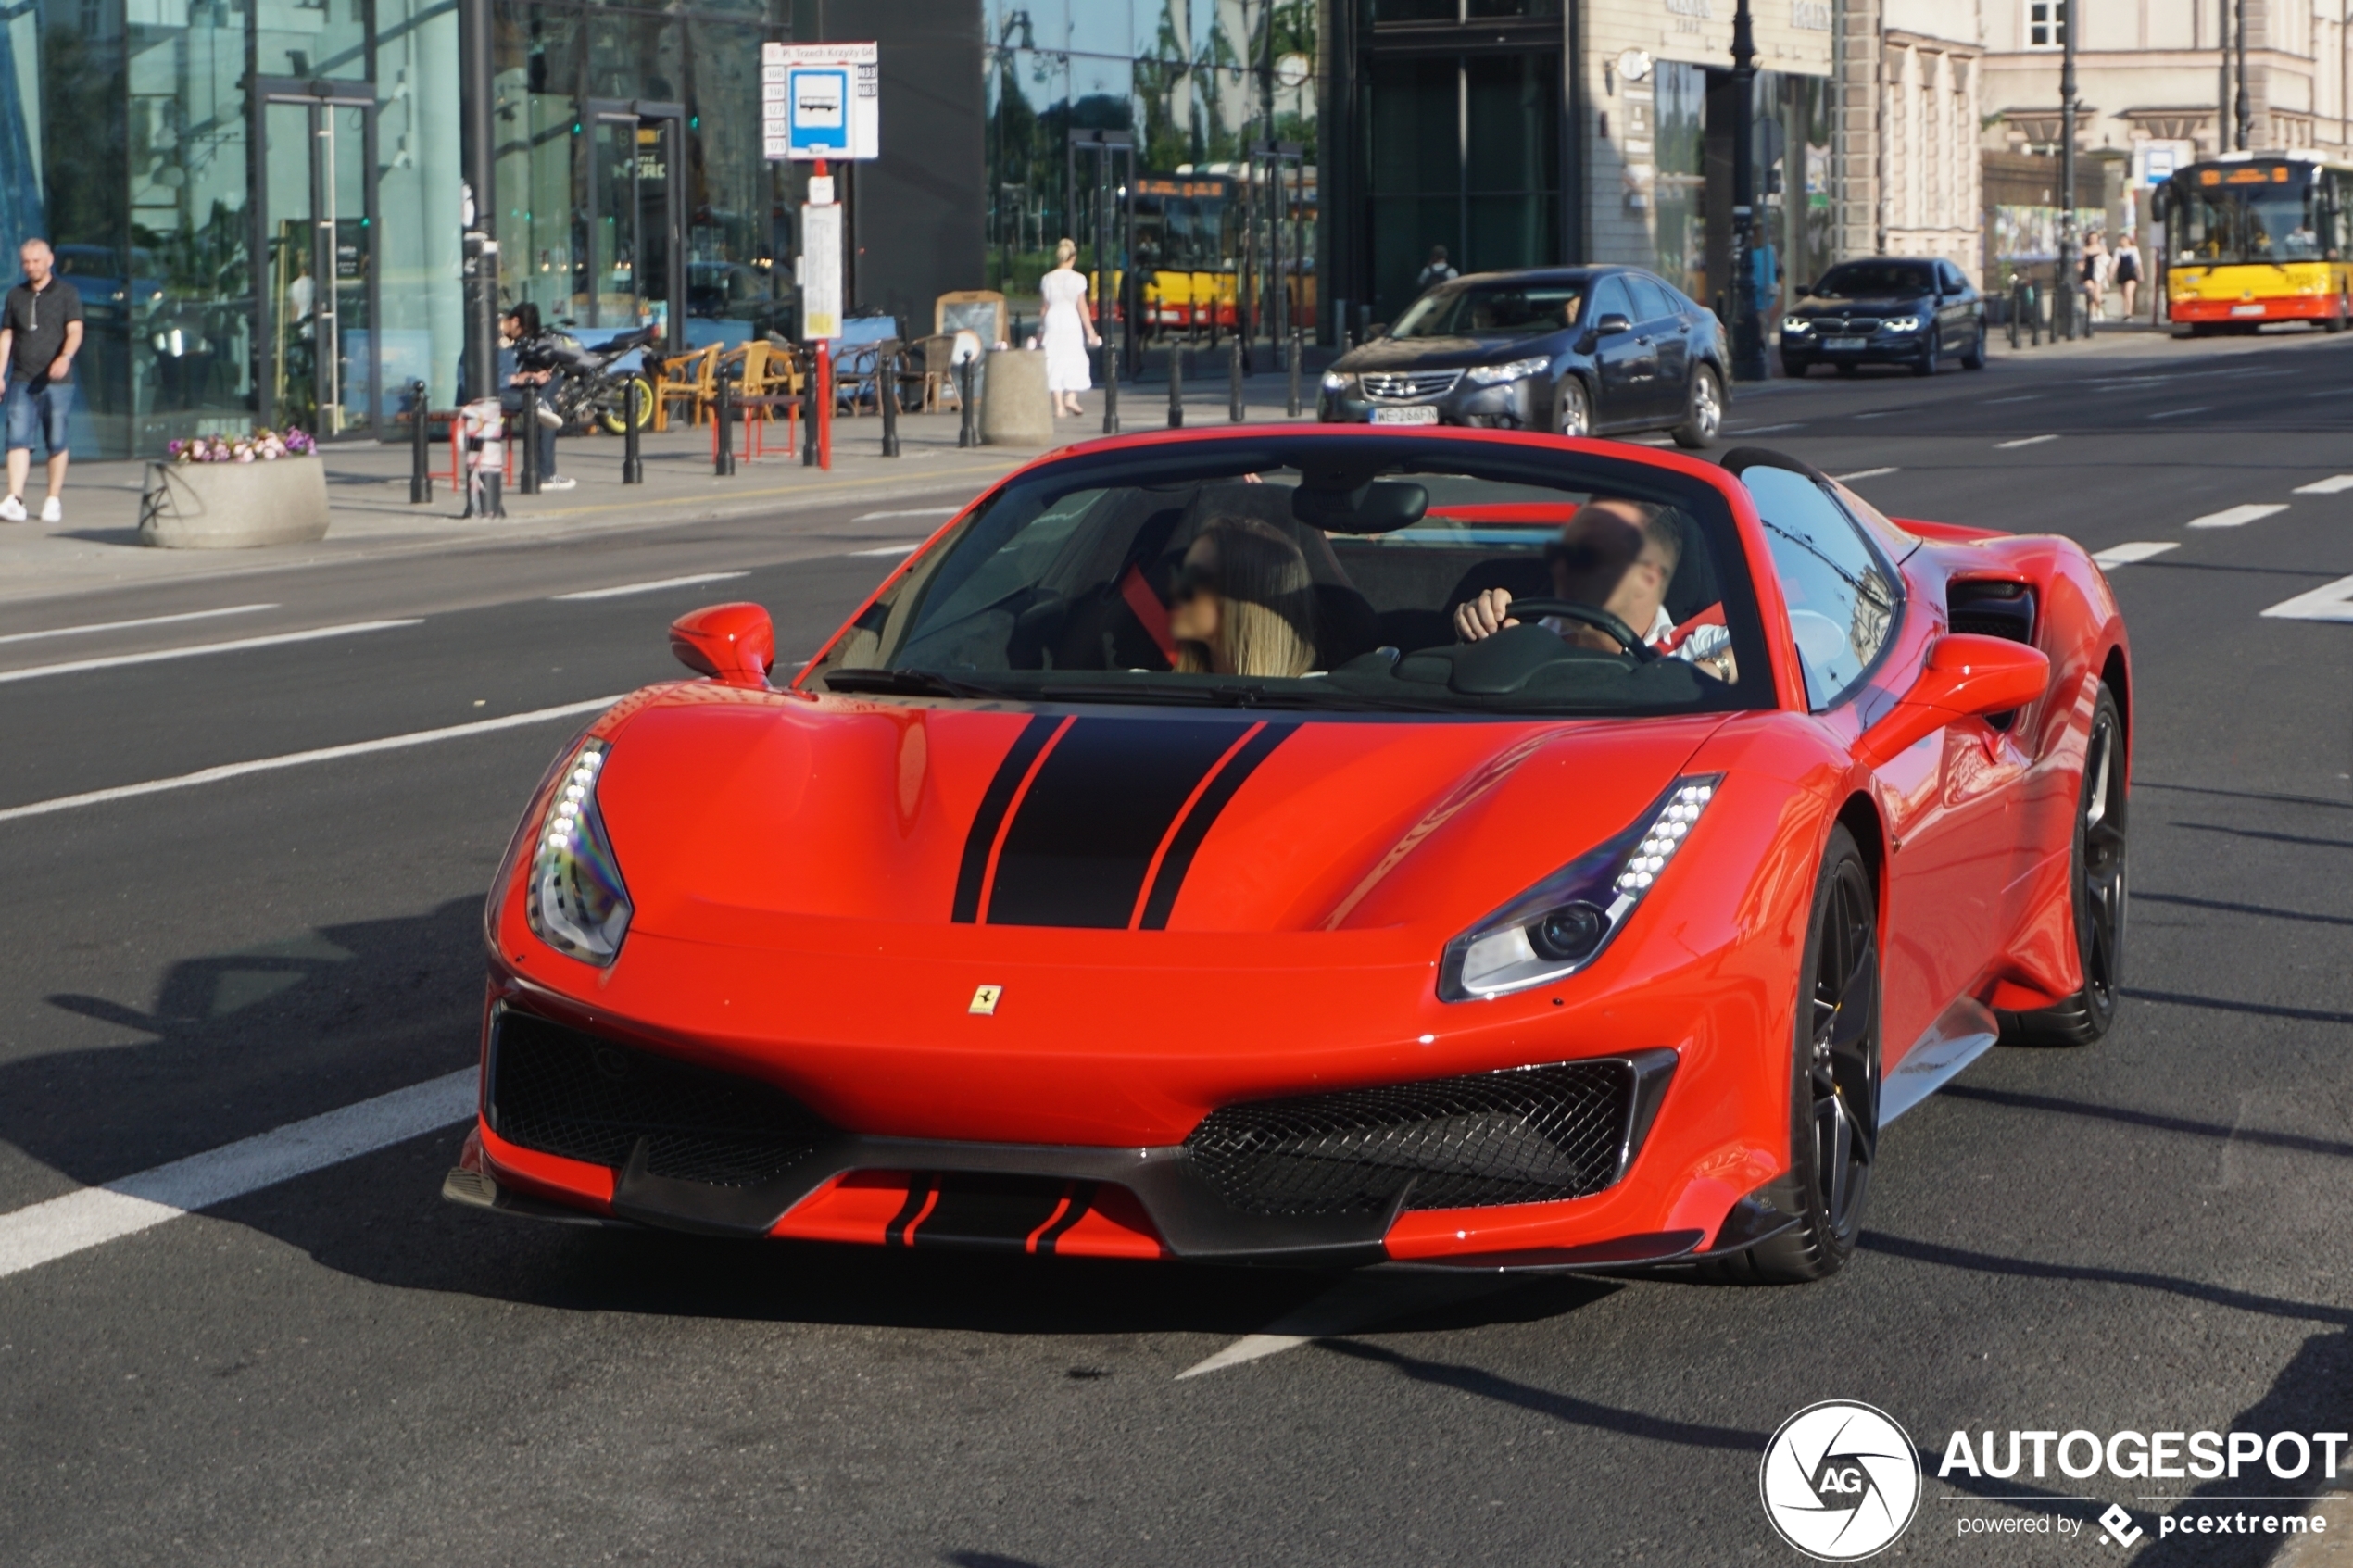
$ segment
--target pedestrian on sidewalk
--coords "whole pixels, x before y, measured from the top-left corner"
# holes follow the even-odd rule
[[[2141,277],[2141,261],[2134,233],[2128,231],[2123,234],[2114,256],[2114,280],[2120,292],[2123,319],[2129,321],[2134,315],[2137,286]]]
[[[500,321],[501,345],[498,356],[501,404],[513,424],[525,409],[527,386],[539,387],[538,429],[517,437],[538,441],[539,486],[543,490],[570,490],[577,482],[557,473],[555,453],[556,435],[563,421],[554,404],[561,375],[545,357],[541,317],[536,304],[526,300],[510,307]]]
[[[84,334],[82,305],[76,289],[55,275],[55,255],[45,239],[34,238],[25,242],[19,252],[26,282],[9,292],[0,308],[0,387],[5,387],[7,493],[0,504],[0,521],[23,521],[28,516],[22,498],[30,474],[31,448],[37,433],[43,440],[46,458],[47,491],[40,520],[48,524],[62,521],[61,491],[69,465],[68,428],[73,391],[71,369]]]
[[[1417,292],[1425,292],[1437,285],[1455,279],[1459,273],[1449,262],[1447,250],[1442,245],[1433,247],[1428,263],[1417,276],[1416,284]]]
[[[1040,280],[1039,291],[1044,308],[1039,336],[1047,358],[1047,379],[1056,415],[1078,416],[1083,413],[1078,395],[1092,387],[1088,350],[1101,344],[1088,297],[1087,277],[1076,270],[1076,245],[1066,236],[1056,245],[1056,266]]]
[[[2101,234],[2095,231],[2087,237],[2081,267],[2082,288],[2091,320],[2095,321],[2102,318],[2106,285],[2110,263]]]

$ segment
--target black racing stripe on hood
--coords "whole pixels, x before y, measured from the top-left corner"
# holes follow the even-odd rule
[[[1258,766],[1299,727],[1297,721],[1267,724],[1247,741],[1207,786],[1177,829],[1154,876],[1139,923],[1142,929],[1164,929],[1175,902],[1197,850],[1226,807]]]
[[[1129,925],[1155,852],[1197,785],[1252,725],[1247,721],[1080,718],[1042,761],[1005,835],[984,913],[987,923],[1123,929]]]
[[[1026,725],[1000,763],[977,809],[963,853],[951,911],[953,922],[971,923],[976,921],[989,858],[1013,799],[1029,768],[1060,724],[1058,718],[1039,713]]]

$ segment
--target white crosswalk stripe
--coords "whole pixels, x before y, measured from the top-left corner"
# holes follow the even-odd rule
[[[2145,560],[2178,547],[2178,542],[2143,542],[2123,543],[2094,553],[2091,558],[2104,568]]]
[[[2186,526],[2198,529],[2216,529],[2239,527],[2287,510],[2286,504],[2243,504],[2192,519]]]
[[[2353,623],[2353,575],[2281,602],[2262,611],[2263,617]]]

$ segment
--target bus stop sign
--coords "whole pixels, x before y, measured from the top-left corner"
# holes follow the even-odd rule
[[[771,160],[872,159],[879,154],[878,49],[874,43],[837,43],[798,45],[771,43],[762,45],[762,137],[765,157]]]

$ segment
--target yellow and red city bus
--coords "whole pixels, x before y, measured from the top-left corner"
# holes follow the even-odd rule
[[[2160,187],[2155,211],[2166,228],[2169,320],[2196,334],[2231,328],[2252,330],[2266,320],[2317,320],[2327,332],[2342,331],[2353,310],[2353,287],[2347,262],[2348,199],[2353,199],[2353,169],[2300,153],[2237,154],[2189,165]]]
[[[1146,174],[1137,180],[1132,192],[1135,264],[1142,278],[1141,326],[1151,332],[1215,326],[1229,330],[1238,319],[1237,257],[1240,248],[1240,217],[1234,198],[1237,182],[1224,176]]]

